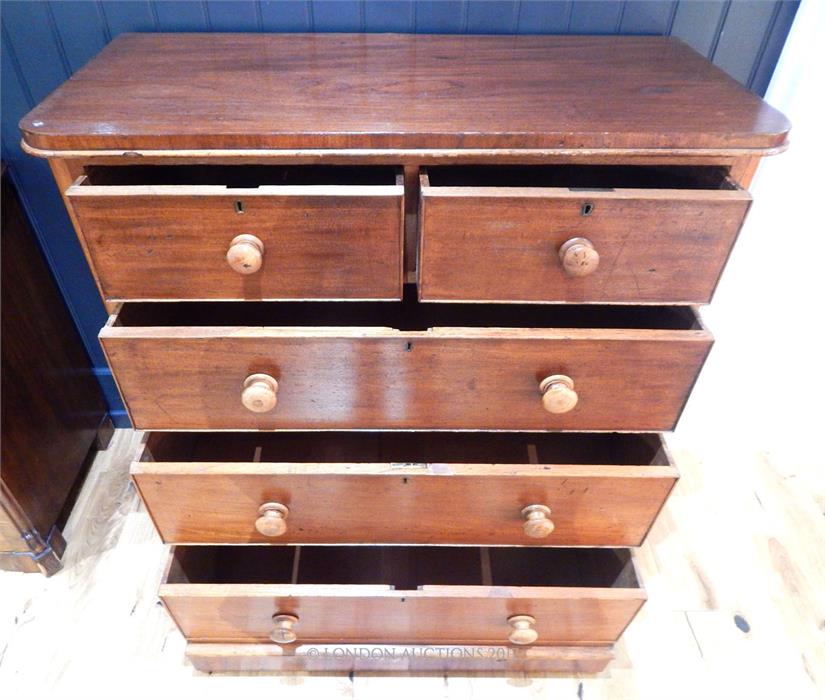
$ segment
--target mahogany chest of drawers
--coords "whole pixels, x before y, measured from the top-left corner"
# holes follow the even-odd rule
[[[131,469],[134,481],[163,541],[173,545],[160,596],[189,643],[188,657],[201,670],[312,669],[598,671],[646,598],[628,549],[641,544],[679,476],[659,433],[673,429],[713,341],[695,306],[709,301],[751,202],[746,189],[760,157],[784,150],[789,126],[784,117],[676,40],[661,38],[227,34],[221,35],[123,35],[20,122],[27,151],[48,158],[111,317],[99,336],[134,425],[148,433]],[[343,653],[365,643],[385,652],[368,656]]]

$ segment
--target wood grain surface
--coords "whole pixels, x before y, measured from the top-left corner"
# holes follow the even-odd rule
[[[27,145],[43,149],[82,149],[389,148],[684,148],[769,150],[784,145],[789,125],[783,116],[680,41],[664,37],[498,36],[197,34],[123,34],[19,122]]]
[[[263,435],[152,433],[143,456],[132,465],[132,476],[163,540],[170,543],[361,543],[639,546],[679,476],[658,435],[486,434],[455,434],[283,433]],[[260,505],[274,501],[289,507],[285,535],[266,538],[254,527]],[[531,504],[548,504],[555,530],[543,540],[524,535],[522,508]]]

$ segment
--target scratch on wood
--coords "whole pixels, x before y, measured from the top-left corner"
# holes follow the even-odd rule
[[[716,608],[716,602],[711,587],[702,571],[696,563],[696,562],[691,559],[689,563],[691,568],[697,579],[704,593],[705,605],[710,609]]]
[[[783,582],[787,587],[793,600],[800,598],[804,587],[804,577],[798,569],[795,564],[792,557],[785,546],[779,540],[771,536],[768,540],[768,548],[774,571],[780,575]]]
[[[804,651],[801,655],[801,659],[804,671],[815,685],[817,684],[817,680],[809,665],[807,657]]]
[[[687,623],[695,642],[701,658],[704,658],[703,652],[701,646],[694,630],[690,621],[689,615],[686,611],[684,614]]]
[[[164,407],[161,403],[160,398],[155,398],[152,400],[152,404],[161,411],[162,411],[165,416],[171,420],[175,417],[171,415]]]

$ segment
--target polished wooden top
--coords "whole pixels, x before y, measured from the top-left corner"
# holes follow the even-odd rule
[[[42,150],[274,149],[634,149],[769,150],[783,146],[789,126],[786,118],[675,38],[652,37],[478,36],[359,34],[128,34],[119,36],[104,51],[20,121],[27,145]]]

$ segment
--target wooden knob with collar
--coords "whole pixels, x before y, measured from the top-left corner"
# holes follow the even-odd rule
[[[278,382],[270,375],[261,373],[257,373],[249,376],[244,380],[241,398],[243,405],[249,410],[256,413],[264,413],[273,410],[277,404]]]
[[[272,616],[272,621],[275,625],[270,635],[271,640],[279,644],[289,644],[297,641],[297,635],[293,628],[298,622],[299,618],[291,614],[281,614],[279,613]]]
[[[251,234],[242,234],[235,237],[231,242],[226,255],[226,259],[230,267],[239,274],[246,275],[252,274],[258,271],[261,267],[263,262],[264,246],[263,242],[258,238]]]
[[[580,237],[575,237],[566,241],[559,249],[559,257],[563,268],[568,276],[575,277],[582,277],[592,274],[598,268],[600,257],[592,242],[586,238]]]
[[[263,504],[259,508],[259,516],[255,522],[255,529],[262,535],[269,537],[279,537],[286,533],[287,529],[286,519],[289,514],[289,508],[281,503],[273,502],[268,502]]]
[[[538,638],[538,634],[534,627],[536,623],[536,619],[529,615],[512,615],[507,621],[511,629],[508,635],[508,639],[512,644],[521,645],[528,645],[534,643]]]
[[[524,518],[523,529],[525,535],[532,538],[538,539],[547,537],[554,531],[555,527],[554,523],[549,517],[551,513],[551,509],[545,505],[535,504],[529,505],[522,509],[521,513]]]
[[[542,402],[544,409],[550,413],[557,414],[562,414],[570,411],[577,405],[578,399],[578,395],[574,389],[574,383],[572,379],[565,375],[550,375],[541,381],[539,387],[542,397]]]

